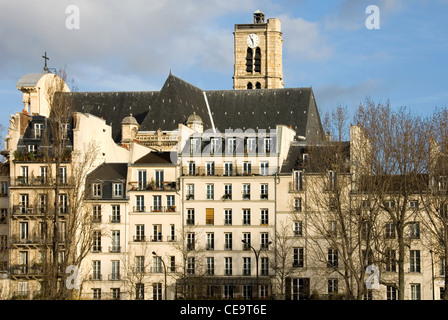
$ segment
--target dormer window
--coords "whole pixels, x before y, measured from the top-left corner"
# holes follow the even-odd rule
[[[92,193],[93,197],[101,197],[102,192],[101,188],[101,184],[99,183],[95,183],[93,184],[92,185]]]
[[[34,139],[40,139],[42,138],[43,124],[41,123],[35,123],[34,126]]]
[[[113,186],[113,196],[116,197],[122,197],[123,195],[123,184],[121,183],[114,183]]]

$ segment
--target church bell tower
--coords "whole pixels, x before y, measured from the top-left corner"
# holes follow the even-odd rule
[[[236,24],[234,34],[234,44],[235,60],[233,82],[233,88],[236,90],[283,88],[282,51],[282,42],[281,21],[278,19],[269,18],[266,23],[264,14],[259,9],[253,13],[253,23],[249,24]]]

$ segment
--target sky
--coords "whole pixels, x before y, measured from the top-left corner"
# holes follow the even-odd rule
[[[269,18],[281,19],[283,38],[283,68],[285,88],[312,87],[321,117],[339,106],[346,107],[350,116],[367,97],[378,103],[390,102],[393,108],[406,107],[417,114],[428,115],[437,108],[448,107],[448,0],[285,0],[281,1],[265,0],[131,0],[127,1],[117,0],[0,0],[0,114],[1,136],[6,136],[10,115],[23,110],[22,95],[14,86],[24,74],[41,72],[44,65],[43,54],[47,52],[49,68],[65,69],[71,86],[78,91],[145,91],[160,90],[170,72],[188,82],[204,90],[233,90],[234,54],[233,32],[235,24],[253,23],[253,12],[259,9]],[[376,12],[367,10],[370,5],[376,6]],[[376,28],[369,27],[373,22]]]

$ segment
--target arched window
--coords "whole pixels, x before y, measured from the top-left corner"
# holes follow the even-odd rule
[[[256,85],[256,89],[261,89],[261,85],[260,82],[257,82]]]
[[[253,67],[253,50],[250,48],[247,49],[246,62],[246,72],[251,73],[252,73]]]
[[[247,89],[253,89],[253,86],[251,82],[250,81],[247,85]]]
[[[255,72],[261,73],[261,49],[258,47],[257,46],[255,55],[254,64]]]

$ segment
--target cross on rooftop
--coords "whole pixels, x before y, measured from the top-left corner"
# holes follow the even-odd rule
[[[48,71],[47,63],[47,59],[48,61],[49,59],[47,56],[46,51],[44,56],[41,57],[44,58],[45,63],[44,68],[45,71]]]

